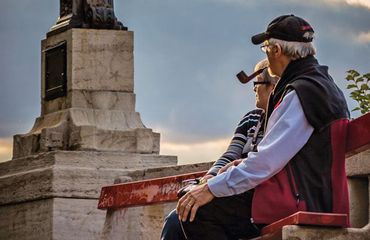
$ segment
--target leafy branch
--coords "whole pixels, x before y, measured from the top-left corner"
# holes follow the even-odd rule
[[[363,114],[364,114],[370,111],[370,86],[369,88],[370,80],[370,73],[369,73],[362,75],[358,72],[355,70],[350,70],[346,72],[348,73],[346,78],[349,82],[347,86],[347,89],[351,89],[350,97],[356,101],[357,101],[359,105],[360,106],[353,109],[351,110],[354,111],[359,111]]]

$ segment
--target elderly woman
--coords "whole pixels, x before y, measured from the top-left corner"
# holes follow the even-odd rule
[[[211,178],[224,171],[231,166],[236,165],[240,163],[240,159],[245,158],[250,151],[256,151],[256,147],[263,136],[264,120],[264,113],[266,109],[269,96],[278,80],[278,78],[270,75],[268,66],[269,64],[266,58],[255,65],[255,72],[262,71],[257,77],[257,81],[253,82],[254,86],[254,90],[256,97],[256,109],[249,112],[242,118],[236,129],[231,142],[227,150],[213,165],[202,179],[205,180]],[[161,239],[166,240],[188,239],[186,233],[183,228],[184,223],[179,220],[176,212],[174,209],[166,218],[162,233]],[[213,211],[213,215],[217,215],[219,212],[220,224],[241,224],[238,217],[238,219],[229,219],[228,214],[224,211],[240,211],[241,216],[245,210],[238,209],[234,209],[230,206],[234,200],[229,200],[226,196],[226,198],[217,199],[214,204],[209,204],[208,208],[212,208],[205,211],[205,216]],[[249,191],[240,195],[240,201],[248,202],[247,199],[252,197],[253,193]],[[235,237],[236,239],[240,234],[233,231],[231,226],[230,235],[231,239]],[[246,226],[245,230],[252,228],[256,226]],[[246,214],[243,216],[250,216],[250,214]],[[256,229],[256,236],[258,232],[258,229]],[[203,228],[200,224],[199,228]]]

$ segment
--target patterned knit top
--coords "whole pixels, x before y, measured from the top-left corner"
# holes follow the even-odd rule
[[[236,129],[233,137],[229,145],[227,150],[213,165],[210,169],[207,174],[210,174],[216,176],[220,168],[233,161],[242,158],[246,158],[250,151],[256,151],[255,147],[261,140],[263,136],[263,116],[264,111],[261,109],[256,109],[247,113],[241,120]],[[257,127],[259,128],[258,133],[255,133]]]

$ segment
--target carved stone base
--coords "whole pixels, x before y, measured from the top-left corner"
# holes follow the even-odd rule
[[[70,109],[51,113],[37,119],[33,129],[27,134],[14,136],[13,158],[17,158],[48,151],[60,150],[97,151],[112,151],[132,153],[141,153],[146,154],[159,153],[159,148],[160,134],[156,133],[142,125],[139,114],[135,112],[125,112],[116,110],[112,111],[87,109],[88,108],[72,108]]]
[[[71,151],[54,151],[15,159],[0,164],[0,205],[34,200],[53,197],[71,198],[69,197],[98,199],[100,192],[102,186],[113,184],[115,179],[130,175],[131,177],[133,171],[148,168],[168,166],[173,166],[177,164],[177,157],[173,156],[166,156],[154,154],[143,154],[116,152]],[[132,175],[136,178],[140,178],[140,176]]]
[[[135,111],[133,42],[133,33],[126,31],[85,29],[71,29],[65,32],[51,36],[42,41],[42,65],[41,116],[37,119],[30,133],[14,135],[13,158],[17,158],[48,151],[59,150],[68,150],[115,151],[133,153],[159,153],[159,147],[160,135],[145,127],[141,120],[139,113]],[[65,96],[48,99],[46,93],[48,86],[56,84],[45,81],[53,81],[52,76],[58,76],[58,72],[51,75],[48,69],[54,70],[52,66],[47,67],[49,59],[55,55],[46,56],[46,52],[65,43],[66,59],[66,70],[61,74],[66,75],[66,92]],[[59,60],[54,63],[58,66]]]
[[[96,240],[100,239],[101,229],[104,223],[105,213],[96,209],[96,200],[85,199],[51,198],[12,205],[0,206],[0,214],[3,218],[0,222],[0,239],[13,240],[47,240],[76,239]]]
[[[0,239],[15,240],[29,240],[33,239],[44,240],[76,239],[99,240],[103,231],[106,212],[97,209],[99,195],[102,186],[113,184],[115,179],[137,180],[154,175],[142,169],[154,167],[176,165],[177,159],[173,156],[164,156],[153,154],[142,154],[107,152],[60,151],[54,151],[8,161],[0,164]],[[133,213],[128,215],[131,222],[147,213],[156,214],[153,220],[164,219],[159,213],[164,210],[149,210],[157,208],[152,207],[147,210],[133,210]]]

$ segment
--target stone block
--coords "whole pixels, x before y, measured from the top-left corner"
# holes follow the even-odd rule
[[[22,157],[30,155],[30,154],[38,152],[40,149],[40,134],[34,133],[36,134],[18,134],[13,136],[13,159]]]
[[[97,110],[85,108],[72,108],[52,113],[37,118],[34,126],[30,132],[26,134],[14,136],[14,152],[13,157],[17,158],[48,151],[59,150],[83,150],[106,151],[116,151],[134,153],[159,153],[160,133],[155,133],[150,129],[145,127],[141,121],[139,112],[125,112],[117,110]]]
[[[43,53],[42,56],[42,82],[45,83],[44,75],[45,63],[45,56],[44,52],[48,49],[65,41],[67,45],[67,81],[68,90],[81,90],[112,91],[133,92],[134,85],[133,76],[134,71],[133,40],[133,32],[127,31],[106,30],[86,29],[79,29],[75,28],[56,35],[50,36],[42,41],[41,45]],[[44,94],[46,84],[42,84],[42,94]]]
[[[61,33],[50,35],[41,42],[42,51],[41,104],[41,116],[37,118],[33,127],[29,133],[14,135],[13,155],[15,159],[42,152],[58,150],[78,150],[107,151],[125,151],[131,153],[159,153],[159,141],[160,135],[145,127],[141,120],[139,113],[135,112],[134,76],[133,45],[133,32],[112,30],[94,29],[79,29],[75,28]],[[66,43],[66,63],[67,91],[66,96],[50,100],[45,99],[46,52],[62,43]]]
[[[84,108],[104,110],[114,110],[126,112],[135,112],[135,94],[131,93],[124,92],[102,91],[75,90],[70,92],[71,96],[71,103],[69,103],[69,107],[80,108]]]
[[[134,83],[133,82],[134,65],[133,48],[133,32],[127,31],[97,30],[85,29],[71,29],[72,39],[72,63],[71,67],[72,75],[71,89],[98,90],[133,92]]]
[[[0,163],[0,205],[19,203],[22,202],[55,197],[66,198],[99,199],[101,187],[112,184],[116,178],[127,176],[133,179],[142,179],[145,174],[144,168],[149,167],[154,167],[176,165],[178,159],[173,156],[164,156],[152,154],[135,154],[111,152],[94,152],[72,151],[54,151],[30,157],[14,159],[8,162]]]
[[[352,178],[354,177],[348,179],[349,186],[350,206],[350,222],[352,227],[359,228],[363,227],[370,222],[370,215],[369,196],[370,198],[369,191],[369,178]]]
[[[100,240],[105,218],[105,212],[101,211],[96,208],[97,200],[93,199],[84,199],[62,198],[53,198],[53,210],[52,214],[53,224],[53,240]]]
[[[95,127],[91,126],[83,126],[74,128],[71,132],[71,137],[69,145],[71,149],[76,150],[80,150],[87,151],[85,150],[104,151],[119,151],[133,153],[141,153],[145,154],[154,153],[159,153],[158,144],[154,142],[160,140],[154,136],[151,129],[136,129],[123,131],[115,130],[100,130]]]
[[[64,109],[71,108],[81,108],[101,110],[115,110],[125,112],[135,112],[135,94],[133,93],[122,92],[104,91],[73,90],[68,92],[68,96],[49,101],[43,105],[43,114],[53,113]]]
[[[12,205],[0,206],[0,215],[2,216],[0,220],[0,239],[13,240],[64,240],[66,239],[71,240],[75,239],[88,240],[96,240],[100,239],[101,234],[104,224],[105,212],[96,209],[97,200],[93,199],[52,198],[45,199]]]
[[[296,226],[292,225],[283,227],[282,234],[282,240],[294,240],[298,239],[311,240],[349,240],[347,239],[356,240],[369,240],[370,232],[370,224],[361,229],[351,228],[332,228],[318,227],[300,226]]]
[[[53,235],[52,229],[53,227],[53,219],[51,218],[51,214],[53,210],[53,199],[45,199],[44,200],[34,201],[23,203],[10,205],[0,206],[0,239],[7,240],[51,240]]]
[[[102,234],[102,240],[134,240],[155,240],[160,239],[161,230],[163,225],[164,219],[168,214],[171,211],[176,207],[176,203],[163,203],[165,204],[160,204],[141,207],[134,207],[126,209],[121,209],[114,211],[111,210],[107,211],[104,227]]]
[[[365,177],[369,175],[370,175],[370,149],[365,151],[364,151],[348,158],[346,160],[346,168],[347,176],[352,177]]]

